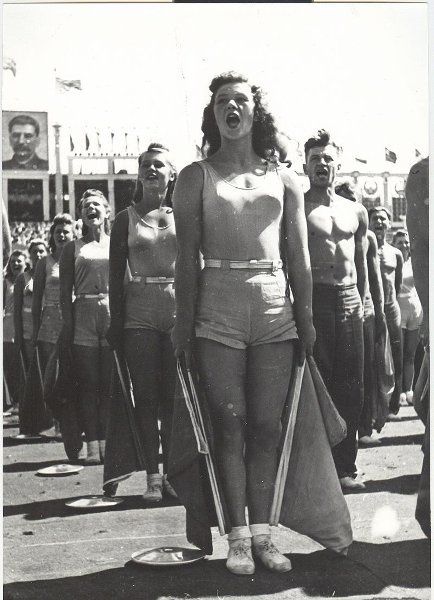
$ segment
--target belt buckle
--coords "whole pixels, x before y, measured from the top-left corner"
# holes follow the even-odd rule
[[[104,299],[106,295],[103,293],[98,293],[97,296],[98,300],[100,300]]]
[[[256,265],[258,262],[258,260],[256,259],[251,259],[248,261],[250,265]]]

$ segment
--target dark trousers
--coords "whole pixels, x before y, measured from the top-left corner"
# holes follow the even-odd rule
[[[396,414],[399,410],[400,395],[402,390],[402,372],[403,364],[402,343],[401,320],[401,315],[399,306],[397,301],[384,304],[384,309],[387,325],[390,341],[394,369],[395,385],[391,398],[389,407],[391,412]]]
[[[359,438],[365,436],[371,436],[373,429],[372,425],[373,415],[373,408],[376,380],[375,357],[375,317],[374,312],[367,314],[365,310],[365,315],[363,323],[364,349],[364,397],[363,406],[360,418],[359,427]]]
[[[169,452],[173,413],[173,407],[176,379],[176,363],[169,334],[145,328],[124,329],[124,352],[132,382],[136,408],[137,423],[142,439],[148,469],[148,473],[158,473],[160,438],[162,447],[163,461],[163,473],[167,474]],[[161,424],[161,431],[158,426],[158,419]]]
[[[334,286],[315,284],[313,288],[313,320],[317,335],[314,351],[314,356],[326,385],[338,411],[347,424],[347,437],[332,450],[338,477],[353,476],[356,472],[357,441],[356,436],[363,404],[363,378],[364,356],[363,325],[363,308],[356,285],[342,286]]]

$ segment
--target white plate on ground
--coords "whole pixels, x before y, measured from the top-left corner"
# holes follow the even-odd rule
[[[37,475],[55,476],[60,475],[75,474],[82,470],[84,467],[80,465],[60,464],[56,464],[58,465],[54,465],[47,467],[43,468],[37,471]]]
[[[143,565],[162,567],[171,566],[179,566],[193,563],[202,559],[206,556],[201,549],[178,547],[168,547],[151,548],[139,551],[133,554],[131,558],[134,562]]]
[[[118,505],[122,503],[125,499],[120,497],[110,498],[112,497],[98,496],[90,496],[71,500],[65,503],[65,505],[71,508],[78,509],[86,509],[110,507]]]
[[[43,438],[38,434],[18,434],[14,436],[13,437],[12,435],[13,439],[20,440],[33,441],[40,440]]]

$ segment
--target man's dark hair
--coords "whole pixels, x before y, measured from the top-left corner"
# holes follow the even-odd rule
[[[384,206],[380,205],[379,206],[375,206],[369,209],[368,213],[368,217],[370,221],[372,215],[377,212],[384,212],[387,216],[390,221],[392,219],[390,211]]]
[[[39,136],[40,131],[40,127],[38,121],[29,115],[17,115],[9,121],[8,126],[9,133],[11,132],[14,125],[31,125],[34,127],[36,136]]]
[[[395,243],[398,237],[404,236],[407,237],[409,236],[408,231],[404,229],[398,229],[395,233],[393,237],[393,243]]]
[[[319,147],[321,148],[330,145],[334,146],[340,153],[341,147],[339,146],[333,141],[329,132],[323,129],[317,131],[317,135],[308,139],[304,145],[306,161],[309,151],[313,148]]]
[[[252,143],[255,153],[262,158],[268,159],[274,155],[274,150],[279,148],[276,137],[277,131],[273,117],[266,107],[264,101],[262,92],[259,86],[251,84],[246,76],[232,71],[220,75],[214,78],[211,82],[209,89],[212,94],[210,101],[203,111],[202,128],[203,135],[202,150],[207,156],[211,156],[220,148],[221,142],[220,133],[218,129],[214,114],[214,104],[217,91],[224,85],[231,83],[247,83],[250,87],[253,96],[254,104],[254,120],[252,130]]]

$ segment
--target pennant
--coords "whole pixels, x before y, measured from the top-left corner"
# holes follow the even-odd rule
[[[16,63],[14,59],[6,57],[3,57],[3,70],[10,70],[13,74],[15,78],[16,75]]]
[[[68,80],[57,77],[56,78],[56,90],[59,92],[65,92],[69,91],[73,89],[80,90],[82,90],[81,84],[81,80]]]
[[[415,151],[415,155],[417,159],[418,158],[422,156],[422,154],[416,147]]]
[[[96,136],[97,140],[98,150],[101,151],[101,146],[100,135],[98,131],[96,131]]]
[[[71,135],[71,133],[69,137],[70,141],[70,151],[73,152],[74,150],[74,146],[75,148],[74,143]]]
[[[367,159],[355,157],[355,159],[356,161],[366,165],[367,163]]]
[[[90,141],[88,136],[86,132],[85,137],[85,147],[86,151],[88,151],[90,146]]]
[[[385,148],[385,160],[392,163],[396,163],[397,159],[397,157],[396,153],[392,151],[387,148]]]

